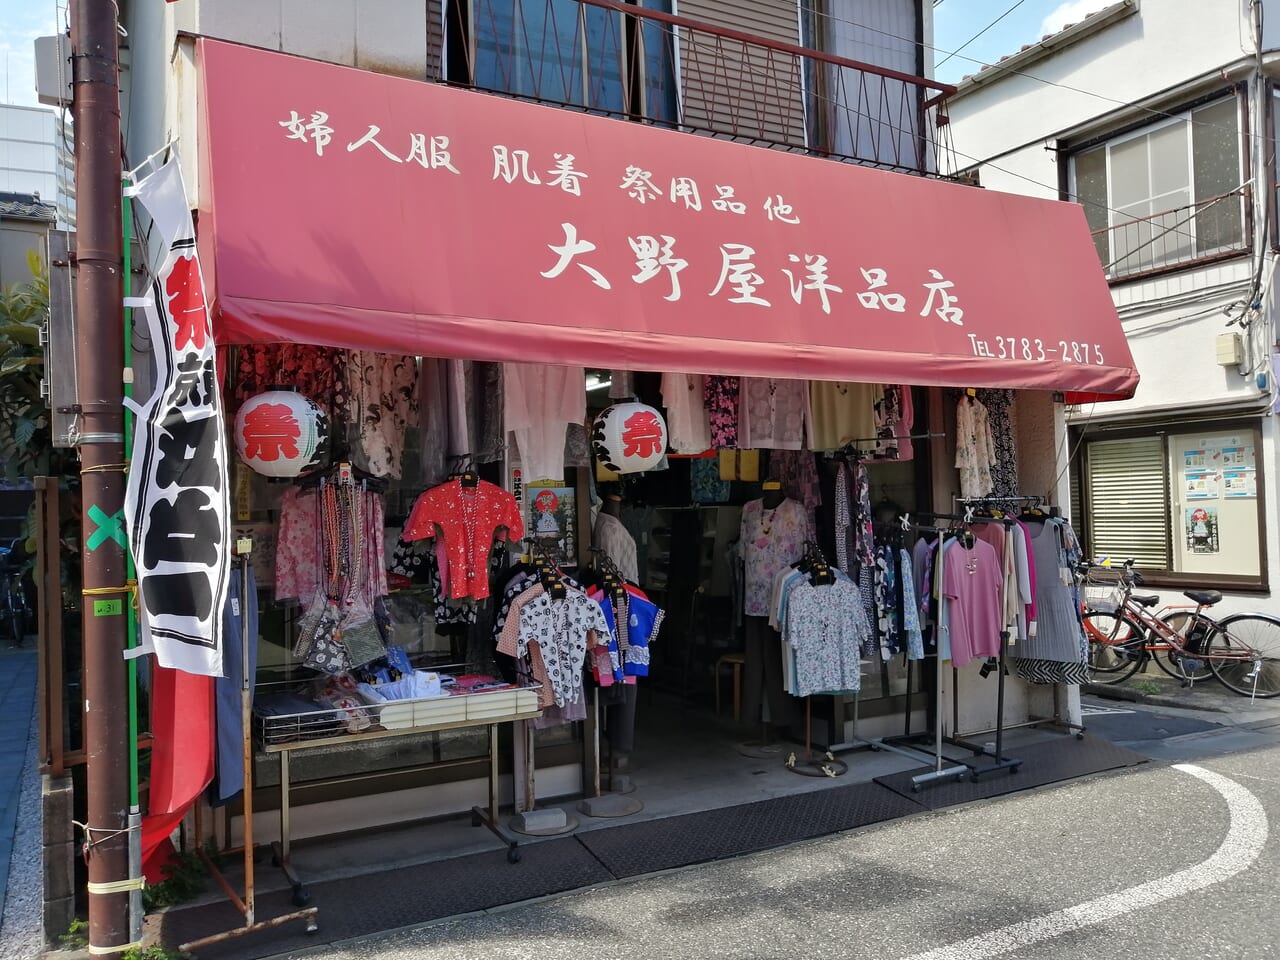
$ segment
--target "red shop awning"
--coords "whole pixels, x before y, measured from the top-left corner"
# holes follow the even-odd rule
[[[1131,396],[1139,379],[1079,206],[976,189],[360,71],[211,40],[201,40],[201,245],[221,343],[295,341],[426,355],[700,373],[1060,390],[1109,398]]]

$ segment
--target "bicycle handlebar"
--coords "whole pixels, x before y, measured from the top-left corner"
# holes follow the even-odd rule
[[[1145,582],[1143,577],[1135,568],[1135,559],[1131,557],[1125,560],[1121,567],[1120,579],[1122,583],[1134,585],[1141,585]],[[1114,569],[1114,567],[1109,568],[1088,559],[1080,561],[1079,572],[1087,575],[1092,569]]]

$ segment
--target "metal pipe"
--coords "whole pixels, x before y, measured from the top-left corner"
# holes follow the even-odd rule
[[[88,758],[87,813],[89,892],[89,950],[96,955],[117,953],[129,946],[129,894],[93,892],[128,879],[129,750],[124,606],[128,601],[123,512],[125,490],[122,392],[123,370],[123,318],[120,120],[117,4],[111,0],[73,0],[70,6],[77,212],[76,351],[81,412],[82,536],[85,745]]]
[[[243,786],[242,834],[245,892],[243,907],[246,927],[255,924],[255,887],[253,837],[253,757],[251,727],[252,689],[250,642],[256,643],[257,638],[249,635],[249,619],[250,599],[248,556],[241,554],[240,559],[240,592],[241,654],[242,659],[241,698]]]

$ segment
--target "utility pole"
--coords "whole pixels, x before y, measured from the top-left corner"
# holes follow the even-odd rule
[[[70,0],[77,215],[76,356],[79,403],[79,449],[81,458],[84,680],[84,738],[87,757],[87,827],[90,954],[115,955],[130,946],[129,927],[129,744],[127,716],[126,623],[131,599],[126,581],[125,472],[123,389],[123,313],[120,108],[119,104],[117,4],[111,0]]]

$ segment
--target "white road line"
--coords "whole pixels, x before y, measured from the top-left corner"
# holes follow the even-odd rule
[[[1133,911],[1197,891],[1221,882],[1247,869],[1259,856],[1268,836],[1268,824],[1265,811],[1258,799],[1247,789],[1233,780],[1192,764],[1176,764],[1173,768],[1197,777],[1218,791],[1226,801],[1230,817],[1227,834],[1217,851],[1203,862],[1166,876],[1039,917],[1023,921],[965,940],[914,955],[905,960],[982,960],[1054,938],[1074,930],[1106,922]]]

